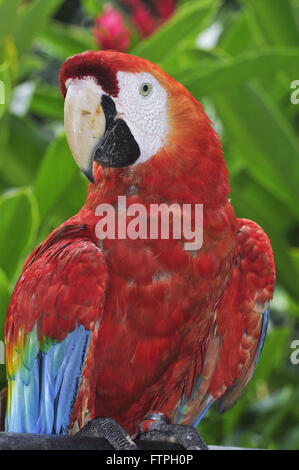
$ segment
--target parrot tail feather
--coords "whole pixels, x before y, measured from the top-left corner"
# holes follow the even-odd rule
[[[26,336],[30,336],[28,343],[34,344],[35,357],[23,362],[26,364],[18,363],[14,376],[9,378],[8,389],[8,401],[5,427],[7,432],[13,432],[45,434],[66,434],[74,404],[76,400],[81,379],[82,371],[90,339],[91,333],[81,325],[67,335],[63,341],[51,345],[44,351],[37,347],[38,343],[36,328]],[[29,363],[32,369],[27,368]],[[26,373],[22,370],[25,366]]]

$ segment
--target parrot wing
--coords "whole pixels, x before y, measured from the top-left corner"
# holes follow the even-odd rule
[[[215,393],[222,377],[225,392],[219,399],[217,403],[217,409],[221,412],[232,406],[246,389],[248,384],[252,377],[264,343],[267,330],[269,315],[269,303],[273,295],[275,280],[275,267],[273,253],[269,239],[260,227],[253,222],[245,219],[239,219],[238,242],[239,250],[235,268],[236,273],[223,299],[221,307],[220,322],[222,322],[226,310],[227,317],[231,307],[231,315],[235,318],[234,323],[228,318],[226,328],[224,321],[221,330],[223,337],[222,349],[211,385],[211,392]]]
[[[183,397],[180,408],[176,412],[176,421],[185,424],[198,424],[212,404],[217,400],[218,411],[222,412],[235,403],[241,394],[246,388],[252,376],[263,346],[267,329],[269,313],[269,302],[273,295],[275,279],[275,268],[272,250],[269,239],[258,225],[251,221],[243,219],[238,219],[238,253],[231,279],[218,306],[209,342],[201,369],[197,376],[189,379],[194,385],[189,395]]]
[[[91,240],[88,230],[82,225],[61,227],[35,250],[25,263],[23,272],[15,288],[8,310],[5,329],[6,345],[6,359],[8,383],[8,395],[6,421],[6,431],[48,434],[63,434],[67,432],[80,388],[91,386],[85,374],[89,375],[93,365],[93,353],[103,309],[107,272],[106,264],[101,252]],[[83,395],[87,395],[92,391],[87,389]]]

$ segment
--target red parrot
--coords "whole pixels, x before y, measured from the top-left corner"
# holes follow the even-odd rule
[[[197,424],[216,400],[221,411],[232,405],[246,387],[252,375],[264,342],[275,279],[275,268],[270,242],[261,228],[252,221],[237,218],[229,199],[228,175],[219,139],[201,105],[184,87],[154,64],[144,59],[113,51],[89,51],[66,60],[61,69],[60,84],[65,103],[65,127],[69,144],[77,164],[90,180],[86,202],[80,212],[57,228],[27,259],[10,301],[5,327],[8,392],[6,431],[57,434],[73,433],[104,417],[112,418],[133,437],[140,431],[179,429]],[[147,209],[152,204],[203,204],[203,244],[199,250],[185,250],[184,239],[141,238],[133,239],[125,236],[98,238],[96,228],[99,221],[98,207],[105,203],[115,208],[117,218],[120,214],[118,196],[126,196],[126,205],[141,204]]]

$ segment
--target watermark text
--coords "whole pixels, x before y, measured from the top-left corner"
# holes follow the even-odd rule
[[[295,105],[299,104],[299,80],[295,80],[293,82],[292,80],[290,87],[295,90],[291,94],[290,100],[291,98],[291,103]]]
[[[110,239],[149,239],[154,240],[161,239],[167,240],[169,239],[184,240],[184,250],[198,250],[202,247],[203,241],[203,204],[184,204],[180,205],[176,203],[169,205],[165,203],[157,204],[149,204],[149,207],[139,203],[134,203],[127,206],[126,196],[118,196],[118,201],[116,209],[112,204],[105,203],[98,205],[95,212],[96,217],[101,217],[96,226],[95,231],[96,235],[99,240]]]
[[[4,342],[2,341],[0,341],[0,365],[4,365],[5,363],[5,349]]]
[[[0,105],[4,105],[5,103],[5,87],[4,82],[0,80]]]
[[[298,365],[299,363],[299,340],[293,340],[290,347],[294,350],[291,354],[290,358],[290,362],[294,365]]]

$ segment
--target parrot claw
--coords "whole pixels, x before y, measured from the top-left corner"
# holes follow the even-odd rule
[[[105,418],[97,418],[88,422],[80,431],[76,433],[76,436],[81,437],[96,437],[106,439],[112,447],[116,450],[138,450],[138,448],[129,435],[116,421],[111,418]]]
[[[186,450],[208,450],[208,447],[202,438],[198,430],[192,426],[173,424],[169,423],[168,419],[161,413],[154,413],[156,414],[151,414],[140,424],[140,433],[138,437],[139,440],[150,441],[166,441],[179,444]]]

